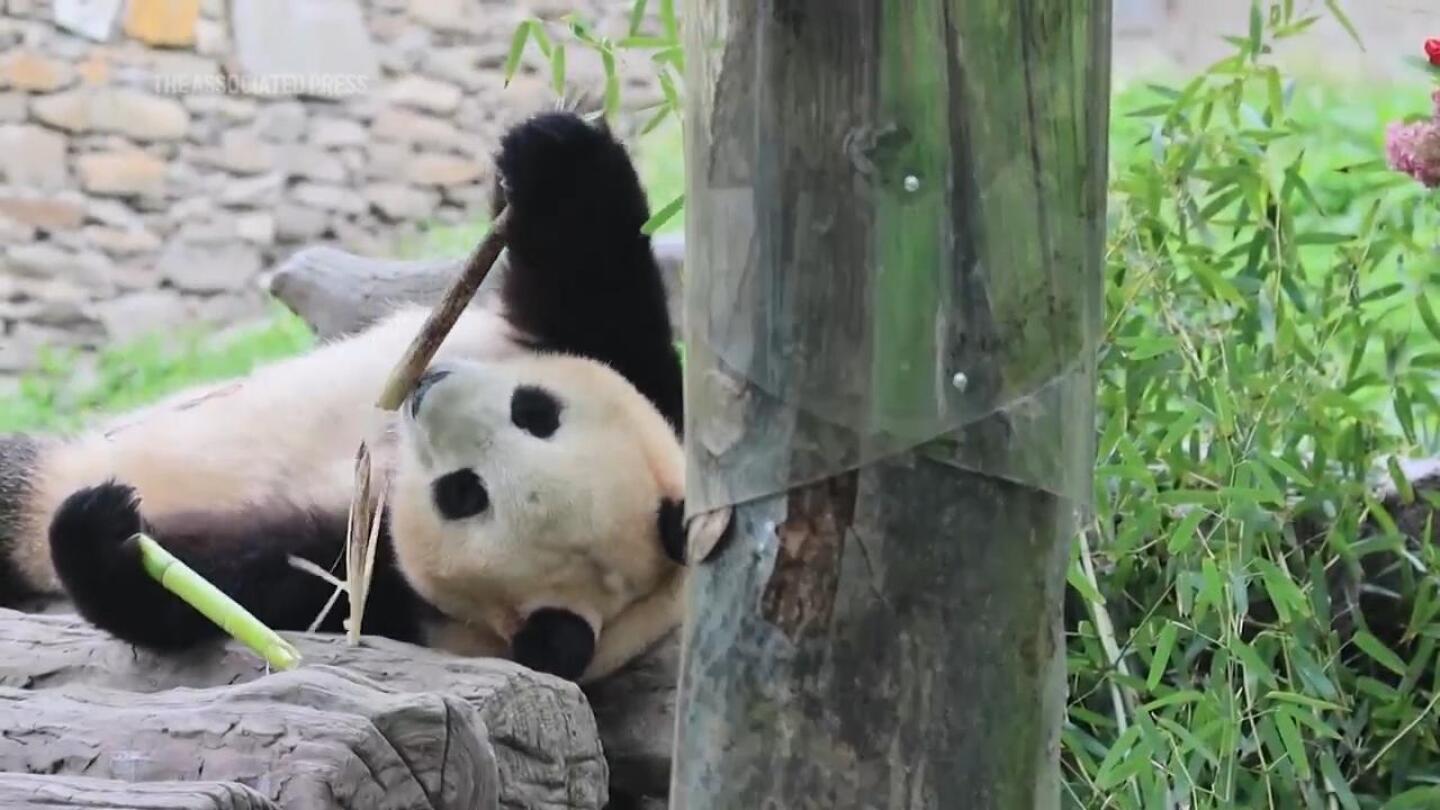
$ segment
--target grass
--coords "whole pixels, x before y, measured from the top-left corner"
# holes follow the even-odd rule
[[[39,370],[22,378],[16,391],[0,398],[0,433],[16,431],[68,431],[78,429],[91,417],[128,411],[155,401],[188,386],[242,376],[258,366],[303,352],[313,344],[313,337],[303,321],[276,305],[268,318],[257,324],[216,332],[197,327],[166,336],[156,335],[102,351],[89,362],[74,352],[42,354]]]

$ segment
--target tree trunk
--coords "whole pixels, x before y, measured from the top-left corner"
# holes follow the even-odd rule
[[[1049,808],[1059,805],[1059,734],[1065,711],[1061,603],[1067,549],[1093,466],[1093,342],[1098,335],[1109,85],[1109,0],[853,0],[696,0],[686,14],[691,103],[687,127],[687,497],[693,512],[735,505],[734,534],[695,570],[684,637],[671,800],[674,809]]]

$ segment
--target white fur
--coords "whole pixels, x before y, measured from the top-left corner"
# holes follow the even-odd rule
[[[432,628],[430,644],[462,653],[500,655],[525,612],[541,605],[565,607],[587,618],[599,632],[597,655],[586,679],[611,671],[647,646],[678,622],[680,569],[663,556],[655,516],[661,497],[683,498],[683,469],[679,442],[657,411],[617,373],[588,359],[537,356],[522,348],[500,313],[474,306],[463,315],[435,358],[460,370],[429,394],[419,423],[405,423],[390,502],[398,555],[406,577],[455,622]],[[283,499],[342,511],[350,502],[355,454],[361,440],[373,437],[381,416],[372,406],[385,381],[429,311],[408,306],[363,333],[322,345],[308,354],[259,369],[243,380],[194,389],[78,436],[49,444],[41,455],[34,498],[16,556],[26,577],[41,588],[59,591],[45,539],[49,520],[58,504],[76,489],[114,478],[136,488],[147,513],[236,508]],[[492,520],[445,525],[431,506],[429,479],[456,466],[473,466],[486,481],[495,505]],[[510,425],[508,391],[518,379],[544,384],[567,401],[561,431],[547,444]]]

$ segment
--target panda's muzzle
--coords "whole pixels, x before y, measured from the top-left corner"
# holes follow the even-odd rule
[[[412,417],[417,417],[424,397],[436,383],[450,375],[451,371],[433,368],[423,373],[410,396],[409,409]]]

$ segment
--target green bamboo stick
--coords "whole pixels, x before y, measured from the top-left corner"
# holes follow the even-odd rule
[[[251,613],[145,534],[136,534],[144,568],[148,574],[168,590],[193,607],[233,637],[251,648],[277,670],[292,670],[302,659],[296,648],[260,621]]]

